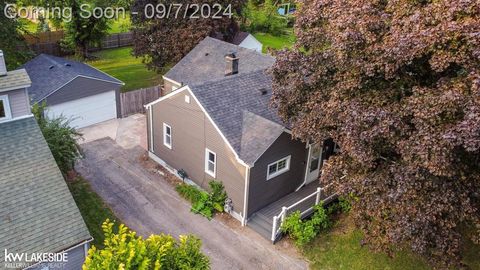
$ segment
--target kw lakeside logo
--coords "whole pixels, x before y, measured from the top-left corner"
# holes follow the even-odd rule
[[[13,269],[30,267],[36,264],[44,264],[50,268],[48,269],[63,269],[64,264],[68,262],[68,255],[66,252],[54,253],[25,253],[9,252],[6,248],[4,251],[4,267],[7,268]]]

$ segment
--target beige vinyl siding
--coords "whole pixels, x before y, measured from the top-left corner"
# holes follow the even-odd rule
[[[14,90],[0,93],[0,95],[7,95],[9,100],[10,110],[11,108],[12,118],[14,118],[21,117],[26,115],[30,115],[31,113],[29,101],[29,98],[25,89],[20,89],[18,90]]]
[[[164,87],[162,95],[166,95],[172,92],[173,88],[173,86],[177,86],[175,87],[180,88],[180,85],[174,83],[169,80],[164,79]]]
[[[238,213],[243,213],[244,188],[245,180],[245,167],[237,161],[234,154],[225,142],[191,95],[185,89],[181,92],[167,99],[152,105],[153,111],[153,153],[168,164],[178,170],[182,169],[186,171],[190,179],[202,187],[207,188],[208,182],[213,178],[205,172],[205,149],[207,148],[216,153],[216,179],[223,182],[228,195],[232,199],[234,206],[234,211]],[[172,131],[172,150],[163,145],[163,122],[171,127]],[[185,95],[190,95],[190,103],[185,103]]]

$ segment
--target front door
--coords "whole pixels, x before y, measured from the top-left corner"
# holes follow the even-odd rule
[[[318,179],[320,171],[321,163],[322,149],[321,144],[317,143],[319,144],[311,144],[309,147],[309,161],[307,165],[308,166],[307,170],[307,174],[306,183],[307,184]]]

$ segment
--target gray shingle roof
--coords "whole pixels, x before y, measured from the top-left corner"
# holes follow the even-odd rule
[[[6,91],[19,89],[28,87],[32,84],[31,83],[30,79],[25,69],[18,69],[20,70],[16,70],[8,72],[6,76],[0,76],[0,92],[4,92]]]
[[[78,76],[90,77],[102,80],[116,84],[124,84],[121,81],[84,63],[44,54],[40,54],[40,55],[28,62],[23,66],[26,70],[32,81],[32,86],[28,90],[31,97],[34,102],[38,102],[42,100],[53,92]]]
[[[209,81],[221,79],[225,77],[225,55],[234,52],[239,59],[239,74],[248,73],[254,71],[268,69],[274,62],[274,58],[270,56],[262,54],[253,50],[248,49],[213,38],[208,37],[203,40],[179,62],[164,75],[166,77],[180,83],[187,84],[197,84]]]
[[[249,33],[247,32],[239,31],[239,33],[238,31],[232,41],[232,44],[238,45],[240,44],[248,37]]]
[[[271,87],[271,78],[265,71],[261,70],[244,74],[240,74],[226,77],[220,80],[208,82],[203,84],[195,84],[189,86],[194,94],[242,160],[251,166],[258,158],[284,130],[285,125],[277,115],[275,110],[269,107],[269,104],[272,92]],[[263,96],[260,89],[264,89],[268,92]]]
[[[0,124],[0,246],[3,251],[6,247],[9,252],[59,252],[91,238],[87,228],[60,172],[34,118],[22,119]],[[0,258],[0,266],[4,259],[2,254]]]

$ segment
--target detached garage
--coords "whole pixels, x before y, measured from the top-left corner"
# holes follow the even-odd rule
[[[108,120],[120,117],[120,106],[119,93],[123,82],[86,64],[79,62],[48,55],[42,54],[25,64],[24,66],[32,81],[32,85],[28,90],[31,100],[32,105],[38,103],[46,102],[48,108],[46,113],[48,117],[57,117],[61,115],[71,119],[71,125],[77,128],[81,128],[102,122]]]

